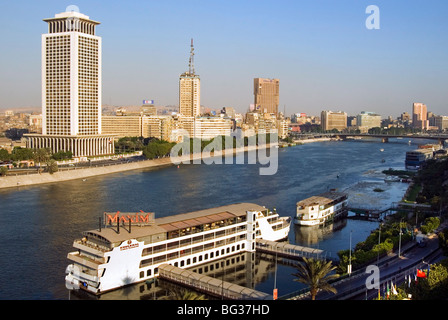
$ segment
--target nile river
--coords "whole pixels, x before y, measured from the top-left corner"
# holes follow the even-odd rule
[[[183,165],[154,170],[139,170],[79,180],[51,184],[0,190],[0,271],[0,299],[28,300],[33,299],[68,299],[74,297],[64,286],[65,269],[68,264],[67,253],[74,250],[72,244],[73,240],[80,237],[82,231],[96,229],[99,216],[106,211],[132,212],[141,210],[154,212],[159,217],[240,202],[252,202],[271,208],[275,207],[280,214],[293,217],[297,201],[333,188],[348,192],[351,205],[378,208],[385,208],[393,202],[400,200],[407,187],[405,183],[385,183],[381,171],[389,168],[404,169],[405,152],[417,148],[416,144],[408,145],[407,141],[391,139],[390,143],[384,144],[378,141],[362,142],[318,142],[278,150],[278,172],[271,176],[259,176],[259,165],[247,164]],[[301,284],[292,280],[295,268],[280,261],[276,264],[270,257],[255,254],[235,257],[226,270],[216,270],[211,275],[272,294],[275,278],[280,296],[301,289]],[[338,250],[349,249],[351,232],[353,246],[366,238],[370,231],[377,227],[377,222],[349,220],[322,228],[291,227],[289,239],[291,243],[323,249],[335,257]],[[161,294],[164,286],[142,284],[102,295],[101,299],[150,299]],[[378,187],[385,191],[378,194],[372,190]]]

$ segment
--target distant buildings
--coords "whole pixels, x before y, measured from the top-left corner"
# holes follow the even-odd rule
[[[338,130],[339,131],[345,130],[347,127],[347,113],[342,111],[335,112],[331,111],[322,111],[321,114],[321,122],[322,130],[325,131],[330,131],[334,129]]]
[[[430,123],[430,126],[432,126],[436,127],[439,131],[443,131],[448,129],[448,116],[435,116],[431,119],[433,119],[433,123]]]
[[[274,114],[276,115],[278,114],[279,100],[279,79],[254,78],[254,102],[255,112]]]
[[[194,118],[190,117],[185,117],[180,120],[182,128],[188,132],[190,137],[199,139],[204,140],[209,140],[215,137],[220,136],[230,136],[233,128],[233,124],[230,118],[224,117],[207,117],[198,117]]]
[[[209,140],[217,136],[226,136],[230,135],[235,123],[225,113],[218,116],[201,116],[200,109],[200,77],[195,73],[194,64],[194,49],[192,40],[189,63],[189,70],[180,75],[179,82],[179,112],[171,115],[157,115],[153,105],[143,105],[138,113],[130,114],[123,108],[118,109],[115,116],[103,116],[102,125],[104,133],[114,134],[118,137],[133,136],[140,136],[144,138],[154,137],[155,138],[172,142],[181,142],[185,137]],[[227,107],[226,112],[235,118],[235,113],[233,109]]]

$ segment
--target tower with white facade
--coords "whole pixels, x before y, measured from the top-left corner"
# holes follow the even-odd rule
[[[74,157],[83,157],[110,154],[114,153],[113,135],[101,135],[101,102],[102,80],[101,55],[101,37],[96,35],[96,27],[100,23],[77,11],[73,10],[57,14],[52,18],[44,19],[48,24],[48,33],[42,35],[42,135],[28,135],[28,148],[50,148],[53,153],[61,151],[71,151]]]

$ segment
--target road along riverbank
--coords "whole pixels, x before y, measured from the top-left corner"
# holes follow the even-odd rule
[[[174,165],[174,159],[168,157],[150,160],[145,160],[99,166],[85,167],[78,167],[63,171],[61,170],[52,174],[46,172],[38,174],[19,175],[15,176],[11,175],[0,177],[0,189],[51,183],[79,179],[85,179],[90,177],[140,169],[156,169]],[[179,157],[176,161],[195,163],[192,161],[202,160],[215,157],[230,155],[230,151],[216,151],[209,154],[200,153]],[[265,146],[247,146],[249,147],[238,148],[233,150],[233,155],[239,154],[245,152],[255,151],[259,149],[265,149]]]

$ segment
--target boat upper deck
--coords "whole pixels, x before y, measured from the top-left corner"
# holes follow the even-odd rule
[[[322,206],[334,204],[347,198],[347,195],[344,193],[334,191],[330,191],[319,195],[317,196],[313,196],[304,200],[297,202],[297,206],[303,208],[317,205]]]
[[[246,217],[247,211],[262,211],[267,210],[265,207],[251,203],[240,203],[196,211],[159,218],[155,219],[153,224],[141,225],[135,225],[129,226],[124,223],[118,228],[116,224],[84,232],[83,235],[90,239],[94,238],[106,244],[118,244],[126,240],[135,239],[151,243],[166,240],[169,234],[174,234],[180,230],[190,229],[198,228],[202,226],[209,225],[230,219],[241,217]]]

